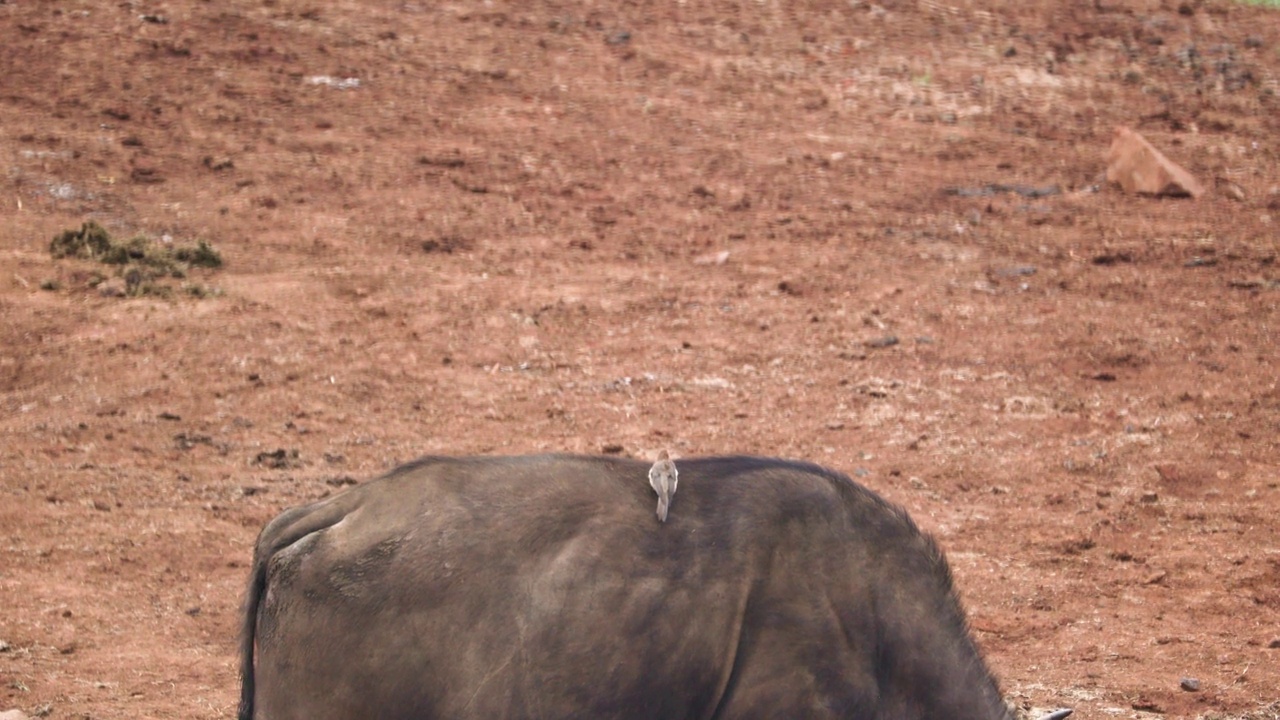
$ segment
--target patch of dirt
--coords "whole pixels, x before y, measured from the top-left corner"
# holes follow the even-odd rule
[[[1279,392],[1275,367],[1279,305],[1280,14],[1231,2],[899,1],[632,3],[619,8],[538,2],[147,2],[0,2],[0,208],[0,707],[92,718],[225,718],[233,712],[238,608],[254,534],[272,515],[425,453],[608,452],[645,457],[743,452],[810,459],[842,470],[904,506],[947,547],[978,638],[1012,697],[1028,707],[1075,706],[1079,717],[1256,716],[1280,695]],[[197,280],[218,290],[157,296],[86,292],[98,262],[50,257],[50,240],[92,221],[113,237],[208,241],[226,264]],[[1201,201],[1134,198],[1101,184],[1102,159],[1116,124],[1131,125],[1212,189]]]

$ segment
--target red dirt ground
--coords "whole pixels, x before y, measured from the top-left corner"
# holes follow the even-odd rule
[[[474,2],[0,0],[0,434],[0,706],[58,718],[228,718],[235,702],[237,614],[254,534],[275,513],[424,453],[615,452],[638,456],[755,453],[814,460],[846,472],[909,509],[947,548],[978,639],[1011,696],[1031,707],[1073,706],[1084,719],[1279,712],[1280,664],[1280,400],[1275,350],[1280,339],[1280,12],[1221,1],[1042,0]],[[172,281],[173,296],[112,297],[90,281],[116,268],[49,256],[50,238],[92,219],[119,237],[215,245],[227,265]],[[1200,201],[1132,197],[1097,183],[1115,125],[1132,125],[1211,187]],[[994,184],[1061,187],[1051,196],[947,194]]]

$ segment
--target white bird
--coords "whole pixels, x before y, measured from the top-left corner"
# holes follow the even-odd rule
[[[671,500],[676,491],[678,482],[678,473],[674,461],[671,460],[667,451],[663,450],[659,454],[657,460],[650,469],[648,474],[650,485],[658,495],[657,512],[658,519],[662,522],[666,520]]]

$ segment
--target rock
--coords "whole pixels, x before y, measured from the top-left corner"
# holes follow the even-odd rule
[[[874,349],[880,349],[892,347],[898,345],[900,341],[898,337],[893,335],[888,335],[883,337],[870,340],[864,343],[866,347]]]
[[[1267,648],[1270,649],[1280,649],[1280,637],[1278,637],[1273,639],[1268,643]]]
[[[1135,710],[1160,714],[1166,714],[1166,709],[1163,705],[1151,698],[1141,695],[1130,703],[1131,707]]]
[[[127,287],[126,282],[123,278],[115,277],[103,281],[97,285],[97,290],[102,297],[124,297],[127,293]]]
[[[1205,187],[1187,171],[1167,158],[1138,133],[1124,126],[1116,128],[1113,141],[1107,153],[1107,180],[1120,185],[1126,192],[1158,196],[1187,197],[1199,198],[1205,191]]]
[[[29,716],[17,709],[0,712],[0,720],[29,720]]]
[[[221,156],[223,157],[205,156],[203,159],[203,163],[206,168],[215,171],[219,171],[234,168],[234,161],[229,157]]]
[[[730,256],[730,251],[725,250],[717,252],[705,254],[697,257],[692,261],[696,265],[722,265],[726,263]]]
[[[1196,692],[1200,690],[1201,684],[1197,678],[1185,677],[1180,679],[1180,688],[1185,691],[1192,692]]]
[[[1248,198],[1242,186],[1232,181],[1222,178],[1216,178],[1216,185],[1219,192],[1224,196],[1237,202],[1243,202]]]

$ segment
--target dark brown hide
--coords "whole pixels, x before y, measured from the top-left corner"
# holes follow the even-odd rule
[[[1005,711],[997,688],[969,636],[942,553],[901,511],[846,477],[812,465],[769,459],[735,457],[679,460],[680,490],[666,523],[655,522],[647,463],[615,458],[536,456],[504,458],[424,458],[335,497],[284,513],[265,528],[257,545],[248,597],[243,660],[242,720],[617,718],[845,718],[1003,720]]]

